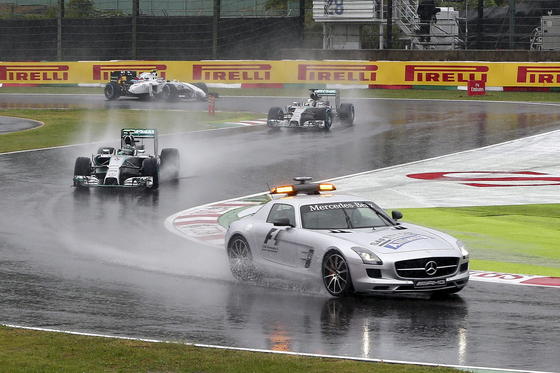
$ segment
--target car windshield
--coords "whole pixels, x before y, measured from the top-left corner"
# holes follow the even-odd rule
[[[308,229],[344,229],[373,228],[394,225],[372,202],[352,201],[348,202],[326,203],[306,205],[300,207],[302,222],[302,227]]]

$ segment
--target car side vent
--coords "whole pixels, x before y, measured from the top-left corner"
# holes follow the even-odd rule
[[[330,230],[331,233],[351,233],[351,232],[343,230]]]

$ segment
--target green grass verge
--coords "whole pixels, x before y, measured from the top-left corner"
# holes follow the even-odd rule
[[[93,110],[79,109],[58,110],[54,109],[9,109],[0,111],[0,116],[11,116],[27,118],[37,120],[45,123],[45,125],[34,129],[0,135],[0,153],[19,150],[24,150],[80,143],[85,143],[105,140],[112,141],[120,137],[120,129],[126,127],[157,128],[161,134],[219,128],[226,126],[232,126],[224,123],[259,118],[258,114],[218,112],[212,117],[205,112],[172,111],[158,110],[140,110],[98,109]]]
[[[477,96],[469,97],[466,91],[451,90],[444,87],[421,87],[425,89],[390,90],[384,89],[354,89],[342,91],[342,97],[387,98],[430,99],[473,100],[521,101],[538,102],[560,102],[560,95],[556,92],[496,92],[490,91],[484,96]],[[305,97],[308,95],[308,89],[301,87],[279,88],[255,88],[233,89],[222,88],[210,90],[217,92],[222,96],[272,96]],[[103,95],[103,88],[75,87],[1,87],[0,93],[38,93],[81,94],[85,93]]]
[[[465,242],[471,254],[471,269],[551,276],[560,276],[560,250],[558,246],[558,237],[560,237],[560,205],[556,204],[537,205],[491,206],[452,208],[403,209],[404,220],[438,229],[449,233]]]
[[[365,372],[388,373],[392,372],[415,373],[434,373],[459,372],[454,369],[378,363],[359,362],[336,359],[301,357],[272,354],[202,348],[172,343],[152,343],[139,341],[83,336],[0,327],[0,364],[2,371],[15,373],[24,372],[58,373],[67,372],[123,372],[168,372],[228,373],[265,372],[275,373],[322,372]]]

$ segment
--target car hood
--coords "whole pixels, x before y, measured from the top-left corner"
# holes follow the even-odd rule
[[[458,255],[460,254],[457,247],[452,243],[447,235],[430,229],[412,225],[402,225],[391,227],[371,229],[341,230],[332,230],[320,231],[321,233],[347,242],[353,245],[370,249],[376,253],[385,255],[419,251],[448,251]]]

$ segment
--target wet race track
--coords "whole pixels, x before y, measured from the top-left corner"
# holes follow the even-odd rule
[[[163,220],[177,211],[210,202],[260,192],[267,189],[267,185],[289,181],[295,175],[309,175],[318,180],[461,151],[560,128],[559,106],[504,103],[365,100],[355,100],[357,116],[355,125],[347,128],[336,123],[330,132],[271,130],[260,126],[229,129],[160,137],[160,147],[179,147],[182,158],[182,178],[164,183],[154,193],[75,193],[71,185],[74,158],[94,152],[98,144],[0,155],[0,293],[1,322],[66,330],[243,347],[424,362],[549,371],[560,371],[557,313],[560,301],[557,289],[471,282],[459,295],[444,299],[421,297],[358,297],[334,300],[318,288],[302,288],[298,283],[270,283],[259,286],[238,284],[231,278],[225,255],[219,250],[195,245],[165,230]],[[117,106],[127,108],[145,108],[153,104],[131,101],[107,104],[101,96],[33,96],[0,95],[4,107],[19,103],[57,105]],[[220,98],[217,109],[265,112],[274,102],[285,104],[290,99]],[[175,103],[168,108],[204,108],[203,103]]]

